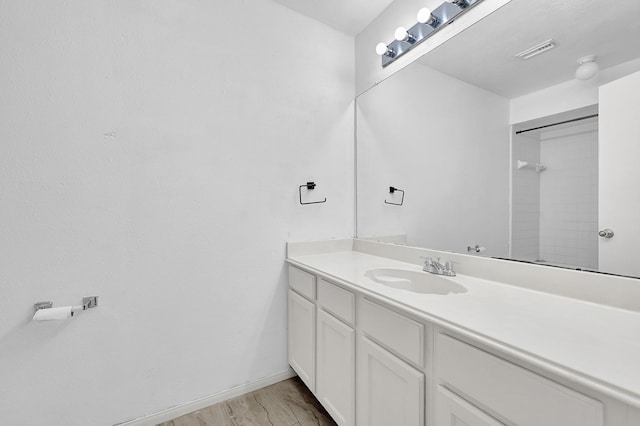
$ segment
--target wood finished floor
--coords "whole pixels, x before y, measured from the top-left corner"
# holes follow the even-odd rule
[[[313,425],[326,426],[333,426],[337,425],[298,377],[289,379],[255,391],[160,424],[159,426],[249,426],[253,425],[284,426],[309,426]]]

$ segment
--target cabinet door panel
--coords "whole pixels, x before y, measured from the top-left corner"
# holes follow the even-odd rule
[[[355,397],[355,331],[322,309],[317,310],[317,379],[316,386],[318,399],[340,426],[350,426],[354,425]]]
[[[440,386],[438,392],[438,406],[437,410],[438,414],[438,426],[504,426],[504,424],[498,421],[444,388]]]
[[[289,363],[309,389],[315,393],[315,330],[316,322],[315,305],[289,289],[288,296],[288,347]]]
[[[424,336],[425,334],[424,325],[407,317],[368,300],[365,297],[359,305],[358,318],[359,323],[363,331],[374,340],[382,344],[392,351],[421,367],[424,367]]]
[[[513,423],[522,426],[600,426],[604,424],[602,403],[534,373],[444,334],[438,334],[436,342],[436,351],[439,380],[450,388],[460,391],[469,400],[496,413]]]
[[[317,296],[319,305],[338,318],[352,325],[355,323],[355,296],[353,293],[339,287],[322,279],[320,279],[318,287]]]
[[[390,353],[370,340],[364,337],[359,340],[357,370],[358,368],[357,401],[357,423],[361,426],[424,426],[424,374]]]
[[[290,265],[288,269],[289,277],[289,286],[300,294],[311,300],[315,300],[316,296],[316,277],[309,273],[301,270]]]

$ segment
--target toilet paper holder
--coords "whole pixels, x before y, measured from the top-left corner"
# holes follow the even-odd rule
[[[80,311],[88,309],[97,307],[98,303],[98,296],[91,296],[87,297],[83,297],[82,301],[82,305],[72,306],[72,312]],[[53,307],[53,302],[49,301],[45,301],[41,302],[34,303],[34,306],[36,311],[43,309],[48,309]]]

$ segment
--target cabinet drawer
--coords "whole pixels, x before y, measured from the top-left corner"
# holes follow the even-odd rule
[[[316,277],[313,275],[290,265],[288,269],[289,273],[289,284],[290,288],[311,300],[315,300],[316,296]]]
[[[318,285],[318,290],[317,295],[319,304],[328,311],[332,313],[337,317],[351,324],[354,324],[355,316],[355,295],[352,293],[326,281],[321,278]]]
[[[436,345],[438,375],[441,382],[454,391],[459,392],[474,403],[520,426],[603,426],[603,410],[602,403],[549,380],[543,377],[446,335],[438,334]]]
[[[419,366],[424,367],[424,325],[374,303],[366,299],[363,299],[359,309],[358,320],[364,332],[373,339],[384,345],[390,350]]]

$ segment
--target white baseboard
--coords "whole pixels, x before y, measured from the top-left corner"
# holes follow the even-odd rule
[[[218,393],[166,409],[159,412],[132,420],[117,424],[117,426],[153,426],[158,424],[207,407],[227,400],[262,388],[295,376],[296,374],[290,367],[288,370],[268,376],[253,382],[243,384],[222,392]]]

